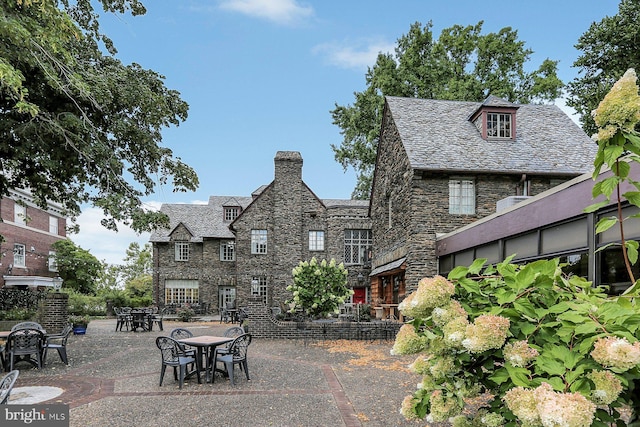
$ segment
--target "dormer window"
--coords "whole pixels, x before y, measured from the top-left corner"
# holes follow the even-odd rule
[[[224,214],[224,220],[225,222],[229,222],[233,221],[237,218],[241,211],[241,208],[238,206],[226,206],[223,208]]]
[[[496,97],[491,96],[471,115],[470,119],[484,140],[515,140],[516,134],[516,114],[518,107],[515,105]]]
[[[512,139],[512,115],[509,113],[499,113],[487,112],[486,115],[487,130],[486,132],[488,138],[503,138]]]

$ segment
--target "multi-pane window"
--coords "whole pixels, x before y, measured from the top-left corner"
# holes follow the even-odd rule
[[[455,179],[451,179],[449,182],[449,214],[475,214],[475,184],[473,180]]]
[[[497,113],[487,113],[487,137],[502,138],[512,138],[511,114]]]
[[[368,252],[372,244],[372,234],[371,230],[345,230],[344,237],[344,260],[345,264],[364,264],[368,259]]]
[[[56,272],[58,271],[58,268],[55,256],[57,252],[53,251],[49,251],[48,263],[48,267],[49,271]]]
[[[324,251],[324,231],[309,231],[309,251]]]
[[[21,244],[14,244],[13,255],[14,253],[14,260],[13,265],[16,267],[26,267],[25,245]]]
[[[178,261],[188,261],[189,259],[190,246],[189,242],[176,242],[175,245],[175,260]]]
[[[27,225],[27,211],[26,206],[22,205],[18,203],[14,203],[14,221],[16,224]]]
[[[220,261],[235,261],[235,241],[227,241],[225,242],[221,242],[220,247]]]
[[[251,231],[251,254],[267,254],[267,230],[261,230],[255,229]]]
[[[253,277],[251,283],[251,296],[258,296],[262,297],[263,303],[267,305],[267,281],[266,277]]]
[[[165,304],[182,304],[186,303],[191,304],[199,302],[199,286],[197,280],[179,280],[177,279],[173,280],[165,280]]]
[[[224,221],[230,222],[236,219],[240,212],[240,207],[234,206],[230,206],[232,207],[225,207],[223,208],[224,212]]]
[[[49,218],[49,232],[53,234],[58,234],[58,218],[54,216],[50,215]]]

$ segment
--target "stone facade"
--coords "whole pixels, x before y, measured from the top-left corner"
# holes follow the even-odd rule
[[[438,262],[436,254],[436,237],[452,231],[496,212],[496,202],[507,197],[521,195],[533,196],[589,170],[587,158],[595,152],[587,136],[573,125],[566,124],[562,112],[542,106],[510,108],[509,112],[519,115],[515,137],[507,141],[487,141],[468,119],[473,112],[481,113],[486,104],[392,98],[386,102],[377,154],[370,209],[373,234],[373,252],[371,282],[372,297],[379,302],[393,306],[416,287],[421,278],[438,274]],[[475,193],[475,210],[473,214],[460,215],[449,213],[449,179],[469,180],[473,182]],[[580,151],[580,147],[585,147],[578,161],[568,167],[557,145],[560,140],[568,150]],[[521,158],[532,152],[540,153],[529,164]],[[466,144],[473,148],[460,149]]]
[[[332,258],[339,262],[344,262],[345,244],[345,229],[371,229],[367,201],[319,199],[302,180],[303,159],[298,152],[278,152],[274,160],[275,172],[273,181],[255,192],[251,198],[212,196],[209,205],[166,205],[161,209],[170,216],[171,229],[157,231],[152,236],[154,263],[154,299],[161,305],[165,304],[165,284],[176,279],[198,283],[198,301],[209,303],[214,310],[219,306],[223,289],[231,289],[241,306],[257,296],[269,306],[281,307],[290,296],[286,288],[292,281],[292,269],[301,261],[315,257],[319,260]],[[346,265],[349,272],[349,282],[355,288],[367,285],[362,279],[368,274],[370,267],[364,263]],[[252,251],[252,231],[266,231],[266,249],[263,254]],[[310,250],[309,232],[324,232],[324,250]],[[175,248],[177,242],[189,242],[190,249],[188,261],[176,261]],[[221,261],[221,245],[227,245],[232,241],[235,261]],[[224,221],[224,206],[239,206],[239,215],[231,221]]]

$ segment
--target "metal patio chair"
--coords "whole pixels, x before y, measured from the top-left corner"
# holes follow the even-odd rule
[[[10,398],[10,394],[17,379],[19,375],[19,370],[13,370],[3,377],[0,381],[0,404],[7,404]]]
[[[174,375],[174,379],[179,381],[179,388],[182,388],[187,372],[187,365],[196,363],[195,357],[185,355],[177,341],[169,337],[157,337],[156,344],[161,352],[162,361],[160,379],[159,384],[161,387],[167,366],[173,367]],[[201,382],[200,373],[196,368],[197,379],[199,384]]]

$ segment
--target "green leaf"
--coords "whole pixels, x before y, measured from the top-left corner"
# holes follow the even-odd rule
[[[464,266],[456,266],[448,275],[448,279],[451,281],[458,280],[467,276],[468,270],[468,268]]]
[[[533,305],[529,300],[525,298],[521,298],[514,302],[514,306],[519,312],[524,314],[532,319],[539,319]]]
[[[630,164],[625,161],[620,161],[613,165],[612,169],[613,173],[619,176],[620,178],[625,179],[628,177],[630,170]]]
[[[581,325],[576,326],[575,331],[576,335],[587,335],[593,333],[595,333],[598,327],[599,326],[595,323],[591,321],[592,322],[588,322]]]
[[[636,264],[636,263],[638,259],[638,241],[629,240],[625,242],[625,246],[627,250],[627,255],[631,264]]]
[[[534,279],[536,272],[532,264],[528,264],[523,268],[516,274],[516,280],[517,290],[527,289],[532,283]]]
[[[458,284],[462,286],[466,291],[472,294],[481,294],[480,286],[479,283],[473,280],[464,278],[459,280]]]
[[[565,387],[565,384],[561,377],[556,376],[552,376],[544,380],[544,382],[548,382],[556,391],[564,391]]]
[[[636,191],[631,191],[629,192],[625,192],[625,193],[621,195],[628,201],[633,204],[637,206],[640,206],[640,192]]]
[[[613,226],[618,222],[617,218],[613,216],[609,217],[605,217],[603,218],[597,223],[595,232],[597,233],[601,233],[607,230]]]
[[[509,290],[503,288],[499,289],[495,292],[496,299],[496,302],[500,305],[502,305],[507,304],[512,302],[516,299],[517,295],[518,294],[514,291],[509,289]]]
[[[503,383],[509,379],[510,377],[509,373],[506,368],[501,368],[497,370],[493,373],[493,374],[489,376],[489,380],[490,380],[499,385]]]
[[[512,381],[516,386],[529,387],[530,385],[529,377],[531,373],[528,369],[523,368],[515,367],[508,363],[506,363],[505,366]]]
[[[536,358],[535,364],[538,369],[546,374],[550,375],[562,376],[566,373],[566,368],[562,362],[558,360],[544,355],[541,355]]]
[[[603,207],[607,206],[610,203],[607,201],[601,201],[603,202],[598,202],[594,204],[590,205],[583,210],[583,212],[587,213],[591,213],[597,211]],[[599,192],[598,195],[600,194]]]
[[[486,258],[479,258],[474,260],[472,264],[469,268],[468,270],[469,274],[477,274],[480,272],[487,260]]]
[[[529,322],[521,322],[520,324],[519,322],[520,331],[525,335],[530,335],[537,329],[537,325],[535,323]]]
[[[610,145],[604,148],[604,160],[611,169],[619,157],[623,154],[624,150],[623,146],[614,145]]]
[[[609,199],[616,188],[619,182],[619,180],[616,176],[613,176],[606,178],[600,182],[600,188],[603,194]]]
[[[580,324],[584,322],[589,320],[589,318],[584,316],[584,315],[573,312],[566,312],[559,315],[557,319],[564,320],[577,324]]]

